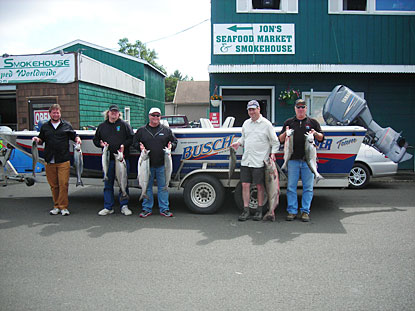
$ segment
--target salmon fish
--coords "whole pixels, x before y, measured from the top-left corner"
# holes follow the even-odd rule
[[[237,158],[236,157],[236,152],[234,148],[230,147],[229,150],[230,150],[229,163],[228,181],[228,186],[230,186],[231,179],[235,170]]]
[[[73,145],[74,155],[74,165],[76,172],[77,176],[76,187],[80,185],[84,187],[81,177],[83,170],[83,156],[80,144],[75,144]]]
[[[170,149],[166,147],[166,148],[162,149],[164,150],[164,160],[165,178],[165,185],[164,190],[167,190],[168,187],[171,179],[171,176],[173,168],[172,162],[171,151]]]
[[[39,159],[39,155],[37,146],[37,142],[35,141],[33,141],[32,144],[32,173],[33,177],[36,177],[36,173],[35,172],[37,163]]]
[[[288,161],[289,161],[291,157],[293,152],[294,138],[294,129],[290,129],[286,130],[286,137],[284,143],[284,162],[281,168],[283,170],[287,170]]]
[[[103,181],[107,181],[108,179],[108,175],[107,177],[108,171],[108,169],[110,160],[110,156],[109,145],[105,145],[102,152],[102,167],[104,175]]]
[[[127,165],[122,152],[118,151],[118,154],[114,154],[115,162],[115,173],[117,181],[121,191],[121,201],[128,199],[129,197],[127,193],[128,174],[127,169]]]
[[[144,198],[148,198],[147,194],[146,193],[149,182],[150,174],[150,166],[149,151],[145,149],[141,152],[141,154],[138,161],[138,175],[137,173],[138,182],[142,190],[141,197],[140,195],[139,201],[140,201]]]
[[[275,221],[275,210],[279,203],[280,188],[278,171],[275,162],[270,159],[264,160],[265,166],[265,187],[267,192],[269,209],[267,213],[264,215],[263,220]]]
[[[318,173],[317,168],[317,148],[314,141],[314,135],[311,133],[306,133],[305,136],[306,136],[305,143],[305,154],[306,162],[310,169],[313,173],[315,177],[316,183],[320,180],[324,178]]]

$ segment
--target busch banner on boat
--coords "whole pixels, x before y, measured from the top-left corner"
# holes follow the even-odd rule
[[[213,31],[213,39],[214,55],[243,54],[295,54],[295,24],[214,24]]]
[[[0,58],[0,83],[6,84],[42,82],[59,83],[70,83],[75,81],[75,54],[66,54],[62,55],[58,54],[50,54],[44,55],[38,54],[36,55],[27,55],[3,57]]]

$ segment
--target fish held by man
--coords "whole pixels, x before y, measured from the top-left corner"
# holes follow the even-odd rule
[[[275,210],[279,203],[280,188],[278,171],[275,162],[268,158],[268,160],[264,160],[265,168],[265,188],[267,193],[269,209],[265,215],[264,214],[263,220],[275,221]]]
[[[33,177],[36,177],[36,172],[35,174],[36,169],[36,165],[39,159],[39,155],[37,145],[37,141],[34,140],[32,143],[32,173]]]
[[[314,135],[309,132],[304,135],[306,136],[305,143],[305,156],[306,162],[315,177],[316,183],[320,180],[325,178],[318,173],[317,168],[317,147],[315,144],[314,139]]]
[[[76,187],[80,185],[83,186],[84,186],[82,181],[81,176],[83,172],[83,156],[81,146],[80,144],[75,144],[73,145],[74,155],[74,166],[76,171],[77,179],[76,183]]]
[[[164,190],[167,190],[168,187],[171,179],[171,176],[173,168],[171,153],[171,149],[167,148],[162,149],[164,150],[164,161],[165,179],[165,185]]]
[[[103,181],[107,181],[108,179],[108,170],[110,159],[110,155],[109,146],[108,144],[103,147],[102,156],[102,167],[104,175]]]
[[[286,131],[286,135],[284,143],[284,162],[281,168],[283,170],[287,170],[288,161],[289,161],[293,153],[294,137],[294,129],[287,129]]]
[[[144,198],[148,199],[148,197],[146,193],[149,182],[150,174],[150,162],[149,155],[150,151],[145,149],[141,151],[141,154],[138,161],[138,174],[137,174],[139,186],[141,187],[142,192],[140,197],[139,200],[140,201]]]
[[[114,154],[115,162],[115,173],[117,181],[121,191],[121,201],[127,200],[129,197],[126,190],[127,188],[128,178],[127,165],[122,152],[118,151],[118,154]]]
[[[230,186],[231,179],[235,170],[237,158],[236,156],[236,152],[234,148],[230,146],[229,151],[230,149],[229,164],[228,181],[228,186]]]

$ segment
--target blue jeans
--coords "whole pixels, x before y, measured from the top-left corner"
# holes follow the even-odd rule
[[[165,186],[165,173],[164,166],[159,167],[150,167],[150,173],[151,171],[149,182],[146,193],[149,199],[144,198],[142,205],[144,211],[151,212],[154,204],[153,191],[154,178],[156,178],[158,191],[158,203],[160,212],[165,212],[163,211],[169,210],[169,194],[167,188],[163,189]]]
[[[313,195],[314,175],[310,169],[305,161],[301,160],[289,160],[288,165],[288,174],[287,197],[287,212],[290,214],[298,214],[297,186],[300,176],[302,181],[303,187],[302,202],[300,211],[309,214]]]
[[[104,208],[111,210],[113,208],[114,202],[114,193],[115,171],[115,160],[111,159],[109,163],[108,171],[107,176],[108,176],[108,180],[104,182]],[[120,206],[127,205],[128,205],[128,199],[122,201],[120,200],[121,196],[121,189],[119,192],[118,198],[120,205]],[[129,171],[130,166],[128,160],[126,160],[127,168],[127,174]],[[128,185],[126,191],[128,195],[129,194]]]

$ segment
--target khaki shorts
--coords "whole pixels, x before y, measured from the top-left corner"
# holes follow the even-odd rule
[[[254,168],[245,166],[241,166],[240,171],[240,181],[243,183],[261,184],[262,186],[264,183],[265,171],[265,167],[259,168]]]

